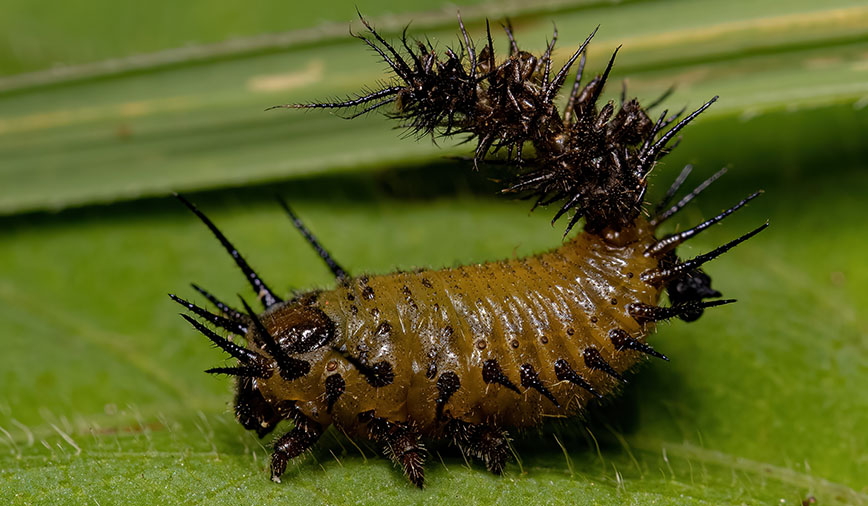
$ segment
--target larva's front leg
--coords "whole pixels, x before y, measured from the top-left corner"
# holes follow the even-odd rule
[[[249,377],[238,377],[236,382],[235,411],[236,418],[245,429],[255,431],[260,438],[271,432],[282,418],[264,398],[262,394],[254,384],[253,379]]]
[[[300,455],[305,451],[311,448],[318,440],[324,431],[324,426],[302,415],[296,411],[292,417],[296,424],[294,428],[276,440],[273,446],[274,452],[271,457],[271,476],[273,481],[280,482],[280,477],[285,471],[288,461]]]

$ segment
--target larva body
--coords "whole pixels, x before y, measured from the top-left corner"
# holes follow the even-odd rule
[[[607,395],[619,381],[602,370],[587,367],[584,351],[592,347],[618,374],[632,367],[642,354],[631,350],[616,350],[608,335],[618,329],[642,341],[650,328],[640,326],[625,308],[632,303],[656,305],[662,290],[640,280],[640,273],[656,268],[656,259],[642,254],[654,241],[650,226],[643,219],[626,245],[612,244],[600,236],[583,233],[554,251],[526,258],[429,271],[403,272],[351,279],[337,289],[308,295],[259,317],[278,342],[285,323],[281,311],[295,312],[293,305],[304,304],[322,311],[334,324],[334,338],[328,345],[297,357],[312,364],[310,374],[289,383],[276,374],[258,385],[268,402],[294,401],[303,414],[323,425],[336,423],[347,433],[368,436],[367,425],[359,421],[359,413],[371,412],[393,423],[408,423],[425,435],[442,435],[445,420],[452,418],[473,424],[484,423],[517,428],[539,424],[541,416],[574,415],[595,395],[589,390],[558,377],[554,365],[564,361],[600,395]],[[333,348],[343,351],[369,366],[380,364],[394,375],[379,382],[371,380]],[[489,360],[494,360],[513,387],[485,380],[483,372]],[[339,374],[346,391],[333,401],[324,395],[329,377]],[[456,385],[446,400],[438,381],[445,374],[454,375]],[[540,383],[530,386],[529,380],[535,373]],[[257,338],[250,334],[248,341],[254,346]]]
[[[555,250],[526,258],[444,269],[352,277],[332,258],[284,202],[289,217],[337,278],[334,290],[308,292],[285,302],[264,283],[215,225],[183,196],[179,199],[204,222],[241,269],[266,311],[259,315],[242,300],[245,311],[236,310],[194,285],[219,310],[217,314],[172,295],[173,299],[212,325],[246,338],[246,348],[233,343],[188,315],[182,315],[198,330],[239,362],[235,367],[217,367],[206,372],[236,376],[235,414],[242,425],[264,437],[282,420],[293,420],[294,428],[273,442],[271,477],[278,482],[289,461],[311,448],[331,423],[347,434],[375,439],[416,486],[423,487],[426,452],[422,438],[442,438],[456,445],[465,455],[482,460],[490,471],[500,473],[510,456],[506,429],[536,426],[546,417],[575,415],[594,398],[611,394],[643,354],[669,360],[645,342],[656,322],[676,317],[693,322],[708,308],[735,302],[721,299],[701,266],[766,228],[767,223],[705,254],[684,261],[675,254],[678,246],[747,204],[759,191],[700,225],[658,238],[657,229],[725,172],[721,170],[669,207],[692,167],[686,167],[650,214],[645,203],[647,177],[676,134],[717,99],[712,99],[667,130],[676,119],[664,111],[654,123],[637,101],[623,98],[617,113],[612,101],[598,109],[596,104],[613,64],[614,55],[604,73],[581,86],[586,41],[556,74],[550,67],[554,38],[539,59],[519,49],[508,26],[509,56],[497,64],[490,32],[484,48],[478,52],[461,24],[464,53],[446,52],[442,61],[432,45],[402,40],[403,55],[365,23],[373,40],[360,36],[390,66],[396,81],[376,91],[332,103],[293,105],[289,107],[342,109],[363,107],[363,113],[395,102],[394,116],[419,133],[464,134],[477,139],[476,162],[501,149],[508,151],[504,166],[516,168],[517,177],[502,190],[538,198],[535,205],[560,204],[552,222],[571,212],[567,232],[583,218],[585,230]],[[572,64],[580,57],[577,74],[562,115],[554,101]],[[534,147],[532,159],[522,155],[525,144]],[[665,290],[669,306],[658,305]]]

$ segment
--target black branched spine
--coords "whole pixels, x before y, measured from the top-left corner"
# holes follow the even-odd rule
[[[520,49],[508,24],[504,28],[510,41],[508,53],[498,61],[487,22],[485,43],[479,51],[459,18],[460,38],[458,48],[435,51],[433,44],[409,39],[404,33],[398,47],[391,45],[362,17],[368,35],[355,35],[382,57],[394,79],[375,90],[335,102],[298,104],[277,107],[346,109],[350,118],[393,103],[387,113],[416,135],[449,136],[461,134],[476,142],[475,165],[491,154],[503,153],[516,175],[502,191],[536,198],[537,203],[562,202],[555,219],[572,212],[566,228],[567,234],[583,216],[590,232],[630,227],[641,211],[647,186],[646,177],[659,159],[667,154],[677,133],[718,98],[714,97],[670,128],[680,115],[663,112],[655,122],[636,99],[598,103],[614,64],[618,49],[612,55],[604,72],[581,86],[586,48],[597,31],[592,32],[558,71],[553,72],[551,56],[557,37],[557,30],[541,56]],[[575,61],[580,61],[562,112],[555,102]]]

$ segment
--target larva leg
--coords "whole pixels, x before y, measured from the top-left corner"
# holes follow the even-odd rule
[[[235,416],[245,429],[255,431],[260,438],[271,432],[282,418],[276,413],[272,407],[264,398],[259,390],[254,386],[251,377],[237,377],[237,391],[235,399]]]
[[[273,445],[274,451],[271,458],[271,475],[273,481],[280,482],[280,477],[285,471],[288,461],[300,455],[313,446],[323,433],[324,428],[318,423],[304,416],[293,407],[290,417],[295,421],[296,425],[293,429],[276,440]]]
[[[360,420],[366,422],[372,439],[385,444],[384,452],[395,464],[401,466],[404,473],[413,485],[422,488],[424,484],[424,463],[427,456],[427,451],[421,442],[419,433],[406,424],[390,422],[384,418],[374,416],[372,412],[367,412],[359,415]]]
[[[416,486],[422,489],[424,482],[424,463],[427,456],[427,452],[420,440],[419,433],[404,426],[397,426],[397,430],[391,432],[385,436],[385,453],[395,464],[401,466],[405,475]]]
[[[485,463],[487,469],[496,474],[501,474],[509,456],[508,436],[506,432],[495,428],[487,424],[473,424],[453,419],[446,424],[446,433],[459,448],[464,455],[481,460]]]

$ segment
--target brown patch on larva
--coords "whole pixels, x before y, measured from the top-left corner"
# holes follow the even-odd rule
[[[375,297],[374,290],[369,286],[365,286],[362,290],[361,294],[362,296],[365,300],[371,300]]]
[[[327,364],[327,368],[326,366],[327,371],[331,372],[336,370],[338,366],[337,362],[334,360],[330,360]]]

